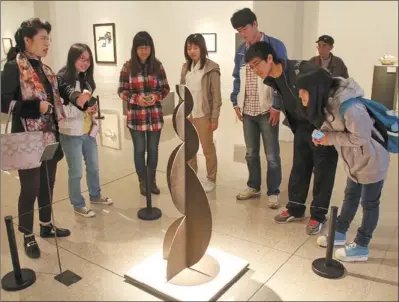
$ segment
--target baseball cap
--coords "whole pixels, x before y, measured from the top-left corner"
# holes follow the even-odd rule
[[[327,35],[323,35],[318,38],[318,40],[314,43],[323,42],[327,44],[332,45],[334,44],[334,40],[331,36]]]

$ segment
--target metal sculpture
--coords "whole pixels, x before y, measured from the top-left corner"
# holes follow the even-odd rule
[[[179,98],[179,103],[176,107],[173,114],[173,126],[176,133],[183,142],[173,150],[169,159],[167,169],[167,181],[173,202],[178,210],[183,216],[175,221],[168,229],[165,236],[163,246],[163,258],[167,260],[167,282],[177,275],[182,271],[194,265],[202,259],[209,245],[212,231],[212,218],[207,196],[195,172],[187,162],[195,156],[199,147],[199,140],[197,132],[195,128],[188,118],[193,108],[193,98],[191,92],[186,86],[180,85],[176,85],[176,91]]]

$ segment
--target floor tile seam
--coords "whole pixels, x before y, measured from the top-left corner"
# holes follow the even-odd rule
[[[297,251],[305,245],[310,238],[312,236],[308,236],[308,237],[293,253],[289,256],[287,260],[282,263],[274,272],[262,285],[249,299],[248,301],[249,301],[255,296],[258,291],[268,283],[271,278],[273,278],[276,273],[294,256]],[[300,256],[295,256],[304,259],[306,259]]]

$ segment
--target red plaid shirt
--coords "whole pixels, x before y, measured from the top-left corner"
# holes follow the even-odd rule
[[[135,76],[131,75],[130,61],[127,61],[123,66],[120,73],[118,94],[122,100],[128,102],[127,111],[127,127],[133,130],[142,131],[160,131],[164,122],[161,102],[168,94],[170,90],[165,71],[162,65],[160,67],[160,74],[150,74],[145,76],[146,72],[141,71]],[[138,96],[148,94],[156,94],[156,101],[153,106],[143,107],[137,104]],[[145,81],[147,88],[145,91]]]

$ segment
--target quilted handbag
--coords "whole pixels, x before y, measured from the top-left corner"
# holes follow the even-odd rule
[[[10,105],[7,122],[5,130],[5,134],[1,134],[1,169],[4,171],[21,170],[37,168],[41,165],[41,157],[44,150],[44,139],[42,131],[36,131],[28,132],[26,128],[26,124],[23,119],[22,122],[25,132],[15,133],[8,133],[8,129],[12,112],[15,104],[14,100]]]

